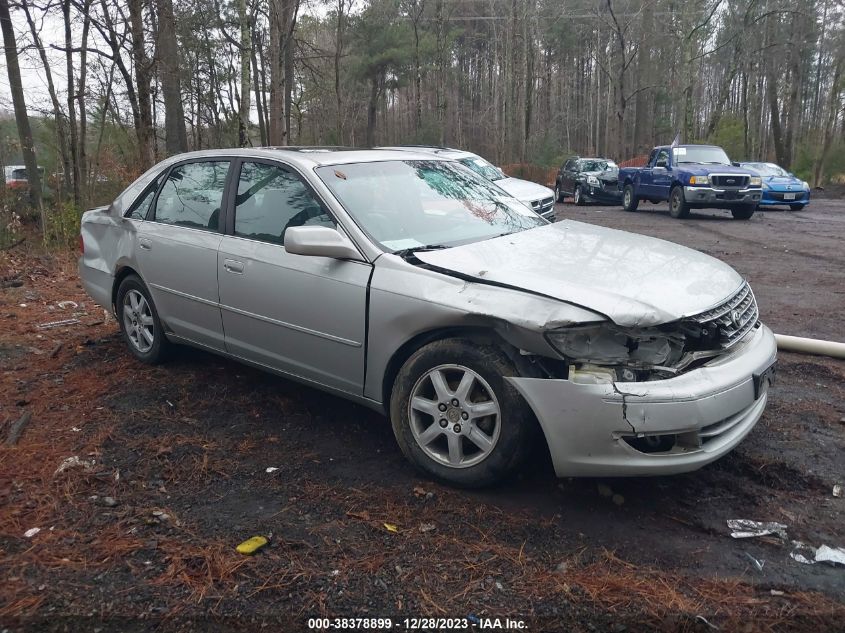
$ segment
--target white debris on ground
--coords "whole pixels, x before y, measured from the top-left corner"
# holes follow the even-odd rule
[[[88,471],[93,468],[95,464],[95,460],[83,460],[78,456],[72,456],[63,460],[54,473],[55,476],[69,469],[81,467]]]
[[[787,525],[776,522],[765,522],[743,519],[726,520],[728,527],[732,530],[731,535],[734,538],[743,538],[758,537],[773,534],[785,539],[787,538],[786,530]]]

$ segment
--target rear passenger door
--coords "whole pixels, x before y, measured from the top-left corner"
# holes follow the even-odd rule
[[[144,221],[138,224],[136,252],[141,275],[151,293],[165,329],[196,344],[217,350],[224,350],[223,332],[217,282],[217,251],[222,237],[221,211],[226,192],[231,161],[225,157],[179,163],[170,169]]]
[[[367,288],[372,266],[367,263],[289,254],[284,250],[284,234],[289,227],[313,225],[338,226],[328,208],[299,174],[290,167],[277,162],[244,159],[236,167],[226,233],[220,245],[217,264],[221,307],[228,351],[247,360],[359,396],[363,391]]]

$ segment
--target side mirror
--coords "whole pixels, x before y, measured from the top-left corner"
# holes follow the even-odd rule
[[[741,164],[738,162],[735,161],[731,163],[732,166],[737,167],[741,167]]]
[[[316,256],[357,261],[364,261],[361,255],[349,239],[337,230],[329,227],[319,226],[298,226],[289,228],[285,231],[284,248],[288,253],[306,256]]]

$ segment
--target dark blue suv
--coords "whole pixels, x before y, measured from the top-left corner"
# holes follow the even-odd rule
[[[674,145],[653,148],[646,166],[639,168],[624,168],[619,171],[618,181],[622,194],[623,207],[627,211],[636,211],[640,201],[648,200],[654,203],[669,201],[671,217],[686,218],[692,208],[718,208],[730,210],[734,219],[747,220],[754,214],[762,195],[761,178],[753,171],[739,167],[730,160],[722,148],[708,145]]]

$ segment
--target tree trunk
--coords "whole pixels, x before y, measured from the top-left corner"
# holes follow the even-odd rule
[[[88,181],[89,169],[87,151],[87,116],[86,99],[88,63],[87,65],[88,41],[91,22],[90,9],[92,0],[84,0],[82,9],[83,19],[83,24],[81,36],[80,57],[80,74],[77,92],[77,98],[79,117],[78,158],[79,162],[80,190],[79,209],[83,210],[87,207],[89,186]]]
[[[240,32],[239,50],[240,54],[240,95],[238,129],[239,146],[244,147],[249,146],[249,126],[250,104],[250,66],[252,45],[250,24],[247,12],[247,0],[238,0],[238,13]]]
[[[344,24],[345,16],[344,12],[345,8],[345,0],[337,0],[337,22],[335,34],[334,73],[334,84],[336,107],[336,141],[338,145],[343,145],[343,105],[340,76],[340,67],[343,48]]]
[[[67,97],[66,103],[68,114],[70,137],[71,174],[71,184],[74,204],[79,207],[81,201],[80,182],[80,171],[78,151],[78,134],[76,114],[76,97],[74,91],[74,73],[72,28],[70,11],[71,5],[71,0],[62,0],[61,6],[63,16],[66,69]]]
[[[143,0],[128,0],[132,38],[132,53],[135,70],[139,116],[137,129],[139,160],[139,167],[143,172],[155,163],[154,144],[154,132],[151,101],[151,89],[152,65],[145,51],[144,33]]]
[[[47,225],[45,212],[42,204],[41,179],[38,169],[31,128],[27,112],[20,71],[17,45],[10,15],[8,0],[0,0],[0,31],[2,31],[7,71],[21,150],[26,169],[32,205],[40,215],[42,233],[46,236]]]
[[[373,148],[376,144],[375,137],[375,133],[377,110],[380,93],[380,88],[381,78],[377,73],[370,76],[370,95],[368,103],[367,114],[366,145]]]
[[[156,0],[158,14],[157,55],[159,64],[165,112],[165,149],[168,156],[188,151],[188,144],[182,95],[179,50],[176,33],[172,0]]]
[[[25,14],[32,38],[42,63],[49,96],[52,104],[55,119],[58,148],[63,172],[62,177],[63,189],[65,193],[71,190],[71,166],[67,138],[67,122],[60,105],[53,80],[52,71],[47,55],[34,20],[29,9],[28,3],[24,2],[20,5]]]
[[[837,60],[827,106],[827,118],[823,133],[823,139],[813,166],[813,186],[819,186],[823,185],[824,168],[835,133],[837,116],[839,112],[840,96],[843,87],[842,74],[844,61],[841,55]]]
[[[258,119],[259,131],[261,145],[265,146],[268,144],[264,102],[263,83],[261,73],[259,69],[256,49],[261,47],[261,39],[255,29],[255,21],[253,21],[253,46],[251,46],[250,54],[253,73],[253,81],[256,99],[256,107]]]

